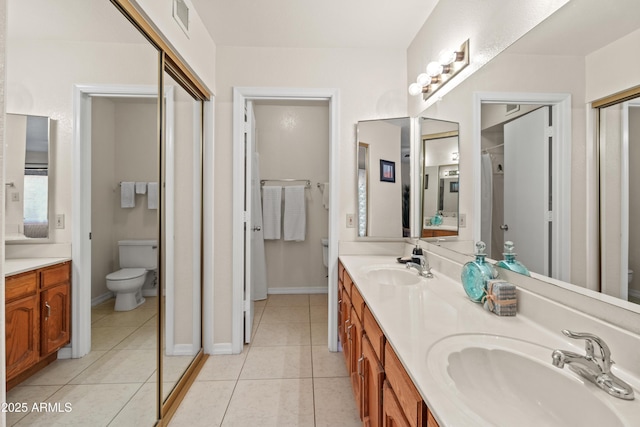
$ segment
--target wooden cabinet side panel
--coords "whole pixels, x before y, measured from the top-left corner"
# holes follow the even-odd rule
[[[351,356],[349,371],[355,399],[359,407],[359,412],[361,421],[363,417],[362,411],[361,398],[362,383],[361,379],[362,367],[362,327],[359,319],[355,314],[354,308],[352,306],[351,313],[351,325],[352,327],[350,336],[351,336],[350,348]]]
[[[38,323],[39,319],[38,300],[38,294],[15,301],[6,305],[5,318],[6,371],[7,380],[12,379],[21,372],[36,363],[39,359],[39,346]]]

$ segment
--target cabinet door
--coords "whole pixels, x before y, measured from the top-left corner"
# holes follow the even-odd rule
[[[350,335],[351,339],[350,344],[351,360],[350,369],[349,371],[356,402],[359,407],[360,419],[363,419],[361,400],[362,380],[362,364],[363,360],[362,353],[362,334],[363,334],[361,322],[356,313],[356,309],[352,307],[350,316],[351,318],[351,328]]]
[[[345,363],[347,368],[347,372],[350,372],[351,362],[351,330],[352,328],[350,316],[351,302],[347,293],[343,290],[342,296],[342,300],[340,309],[341,313],[341,319],[343,323],[343,335],[341,340],[342,344],[343,355],[345,359]]]
[[[399,404],[403,411],[409,424],[413,427],[424,427],[427,423],[427,408],[421,396],[395,353],[387,341],[385,347],[384,367],[387,380],[392,388]]]
[[[43,357],[48,355],[70,342],[70,286],[67,282],[42,291],[40,296],[41,318],[41,354]]]
[[[362,409],[364,425],[368,427],[382,427],[382,403],[384,372],[383,367],[378,359],[366,332],[363,336],[362,343],[363,360],[362,365],[363,376],[362,389]]]
[[[383,427],[411,427],[404,414],[393,390],[386,380],[383,387]]]
[[[5,329],[6,335],[6,372],[7,380],[11,379],[24,370],[36,363],[39,359],[39,349],[38,322],[39,318],[38,301],[38,294],[6,304],[6,310]]]

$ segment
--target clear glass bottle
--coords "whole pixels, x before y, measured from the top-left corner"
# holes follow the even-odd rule
[[[471,300],[477,302],[481,302],[482,298],[485,294],[487,281],[496,278],[497,274],[493,266],[485,261],[486,253],[485,254],[486,244],[480,240],[476,245],[475,261],[468,262],[463,266],[461,274],[461,280],[465,291]]]
[[[520,262],[516,258],[516,254],[514,251],[514,244],[510,241],[506,241],[504,245],[504,251],[503,253],[504,259],[498,262],[496,266],[506,269],[525,275],[530,276],[530,273],[526,267]]]

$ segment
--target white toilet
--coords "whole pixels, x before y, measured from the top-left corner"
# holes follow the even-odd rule
[[[321,240],[323,248],[323,258],[324,266],[328,268],[328,239],[326,238],[322,238]]]
[[[106,285],[109,290],[115,293],[116,297],[115,306],[115,311],[128,311],[136,308],[145,302],[141,291],[146,279],[147,272],[157,268],[157,240],[122,240],[118,242],[119,250],[119,264],[121,269],[106,276]]]

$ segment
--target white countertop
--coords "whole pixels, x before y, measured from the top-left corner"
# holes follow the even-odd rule
[[[48,266],[71,260],[68,258],[57,258],[50,257],[52,258],[26,258],[6,259],[4,262],[4,271],[5,277]]]
[[[425,279],[424,283],[408,286],[383,285],[368,280],[365,275],[366,268],[376,264],[383,265],[398,265],[392,256],[339,256],[342,262],[383,331],[430,409],[434,414],[441,427],[452,426],[471,426],[492,425],[471,412],[461,410],[460,405],[445,397],[434,384],[434,378],[428,367],[427,360],[430,347],[444,338],[460,334],[490,334],[520,339],[548,348],[550,366],[552,349],[563,349],[583,353],[582,342],[573,343],[559,333],[553,334],[521,314],[514,317],[499,317],[483,309],[482,305],[470,301],[459,282],[452,279],[434,270],[435,279]],[[624,401],[609,396],[596,388],[596,393],[603,393],[606,403],[617,412],[630,413],[636,423],[640,417],[640,393],[636,392],[636,401]],[[521,425],[530,425],[531,419]],[[638,389],[637,383],[633,383],[634,388]]]

